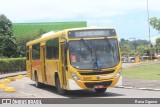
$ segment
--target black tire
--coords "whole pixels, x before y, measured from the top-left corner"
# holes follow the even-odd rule
[[[98,88],[100,89],[96,89],[94,90],[98,93],[103,93],[108,89],[106,88]]]
[[[66,90],[61,88],[60,85],[60,81],[58,77],[56,79],[56,85],[57,93],[60,95],[65,95],[66,94]]]
[[[37,88],[41,88],[42,86],[42,82],[41,84],[38,80],[38,76],[36,72],[35,77],[35,85]]]

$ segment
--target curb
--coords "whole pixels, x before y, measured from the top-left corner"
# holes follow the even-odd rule
[[[134,65],[135,67],[139,66],[150,65],[155,64],[159,64],[160,62],[160,61],[156,61],[158,62],[147,62],[135,63],[132,64],[132,68]]]
[[[129,86],[131,87],[123,86],[115,86],[115,88],[119,88],[128,89],[133,89],[142,90],[155,91],[160,91],[160,89],[156,88],[141,88],[135,87]]]
[[[11,77],[19,75],[26,75],[28,73],[26,71],[22,71],[22,72],[11,73],[5,74],[1,74],[0,76],[0,80],[8,77]]]

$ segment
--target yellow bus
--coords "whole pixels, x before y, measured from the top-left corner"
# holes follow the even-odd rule
[[[87,27],[89,28],[80,28],[68,29],[54,33],[52,32],[45,34],[40,38],[29,42],[26,44],[27,54],[26,66],[27,70],[27,75],[30,79],[35,81],[36,87],[40,87],[44,84],[55,86],[58,94],[65,94],[67,90],[73,90],[94,89],[98,93],[104,93],[108,87],[113,87],[118,81],[121,75],[122,67],[122,63],[120,53],[120,48],[118,41],[118,37],[114,28],[93,28]]]

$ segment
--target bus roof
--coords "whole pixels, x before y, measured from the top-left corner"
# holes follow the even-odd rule
[[[77,30],[81,30],[94,29],[115,29],[111,27],[80,27],[82,28],[77,28],[65,29],[68,31]]]
[[[52,38],[61,37],[58,35],[64,36],[61,34],[63,34],[68,31],[81,30],[85,30],[94,29],[92,30],[97,29],[115,29],[113,28],[109,27],[111,28],[105,27],[81,27],[79,28],[75,28],[67,29],[54,33],[48,33],[50,32],[46,33],[47,36],[36,39],[28,42],[27,43],[26,45],[28,46],[29,45],[38,43],[44,41],[48,40]],[[44,33],[43,35],[45,35]]]

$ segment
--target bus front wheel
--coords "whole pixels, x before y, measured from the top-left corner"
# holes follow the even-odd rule
[[[96,89],[94,90],[98,93],[103,93],[108,89],[106,88],[98,88],[100,89]]]
[[[60,81],[58,77],[56,79],[56,83],[57,93],[60,95],[64,95],[66,92],[66,90],[62,89],[60,86]]]

